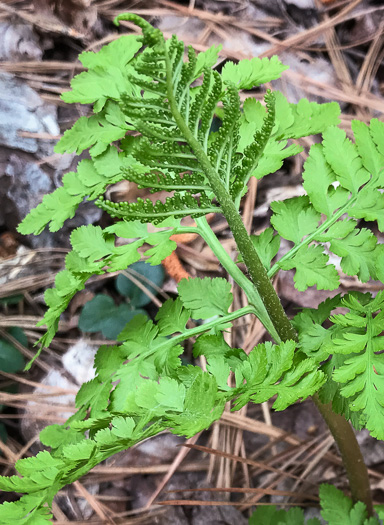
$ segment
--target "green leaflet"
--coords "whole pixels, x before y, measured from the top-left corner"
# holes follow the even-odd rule
[[[336,210],[346,203],[347,195],[347,190],[340,186],[335,189],[334,184],[336,181],[336,177],[331,167],[327,162],[324,154],[322,145],[316,144],[311,147],[310,154],[304,166],[303,178],[304,180],[303,186],[311,200],[313,207],[319,212],[324,214],[330,218]],[[318,177],[313,177],[315,172]]]
[[[129,80],[129,74],[131,69],[128,65],[142,45],[141,39],[135,35],[125,35],[102,48],[99,53],[85,52],[80,55],[79,60],[90,70],[77,75],[71,82],[72,91],[67,92],[62,95],[62,99],[67,103],[79,102],[85,104],[96,103],[96,107],[95,111],[99,111],[108,99],[118,100],[123,92],[131,92],[133,88]]]
[[[297,197],[283,201],[276,201],[271,203],[271,207],[273,214],[271,222],[275,229],[279,232],[281,236],[288,240],[293,241],[296,245],[301,241],[303,237],[313,232],[317,227],[321,218],[319,213],[313,207],[309,205],[309,198],[304,196],[302,197]]]
[[[298,250],[294,256],[278,263],[280,267],[284,270],[296,269],[294,280],[296,288],[300,291],[305,291],[308,287],[316,285],[319,290],[333,290],[339,287],[339,279],[338,274],[334,266],[328,263],[328,256],[324,254],[321,246],[314,246],[312,245],[308,247],[303,246]]]
[[[110,238],[104,238],[102,229],[98,226],[83,226],[73,231],[71,235],[71,245],[81,258],[88,259],[93,262],[101,259],[110,254],[113,249],[113,245]]]
[[[293,356],[296,345],[295,341],[288,341],[277,346],[268,343],[257,345],[251,352],[247,360],[242,361],[240,365],[235,368],[236,385],[239,396],[236,400],[236,409],[239,409],[251,400],[256,403],[261,403],[277,394],[277,399],[272,406],[276,410],[282,410],[299,399],[304,399],[320,388],[324,381],[323,374],[314,367],[314,362],[310,359],[304,359],[300,356]],[[245,386],[240,386],[245,379]]]
[[[192,312],[192,318],[199,319],[207,319],[217,315],[222,315],[227,313],[233,298],[231,291],[231,285],[227,280],[218,278],[213,279],[207,278],[202,279],[183,279],[179,284],[178,291],[183,304]]]
[[[280,77],[282,72],[289,68],[281,63],[277,56],[273,56],[271,59],[265,58],[254,58],[250,60],[243,60],[237,64],[231,62],[227,62],[223,69],[222,75],[223,81],[227,80],[232,82],[236,85],[238,89],[251,89],[252,87],[260,85]]]
[[[384,136],[378,131],[378,126],[374,118],[369,126],[355,121],[353,127],[356,137],[356,145],[350,141],[342,130],[332,126],[323,133],[323,143],[314,145],[311,149],[304,167],[304,187],[309,197],[299,197],[280,202],[272,203],[271,207],[274,213],[270,221],[281,236],[294,243],[294,247],[278,261],[269,272],[270,277],[280,268],[284,270],[296,268],[296,273],[294,278],[297,289],[304,291],[308,286],[316,285],[318,289],[327,289],[332,290],[338,287],[338,277],[334,266],[328,263],[328,257],[320,243],[330,242],[330,251],[341,258],[340,264],[343,272],[351,276],[357,275],[362,282],[382,278],[382,249],[373,233],[367,229],[358,227],[356,222],[343,217],[345,213],[351,218],[363,218],[368,221],[377,221],[380,230],[384,229],[384,198],[380,190],[384,186],[383,171],[383,158],[379,139]],[[320,213],[325,215],[326,219],[321,219]]]
[[[123,124],[119,127],[112,124],[105,119],[95,115],[90,117],[80,117],[70,130],[66,131],[61,139],[55,148],[55,153],[74,152],[78,154],[87,149],[91,148],[90,152],[93,157],[104,152],[108,147],[110,143],[123,138],[129,126]]]
[[[360,502],[354,504],[351,499],[344,495],[341,491],[330,485],[324,484],[320,486],[320,494],[322,509],[321,513],[322,517],[328,521],[328,525],[337,525],[341,523],[348,525],[380,525],[376,517],[368,518],[368,514],[366,509],[364,503]]]
[[[341,264],[342,270],[348,275],[357,275],[362,282],[368,281],[370,276],[375,276],[375,250],[377,242],[376,237],[367,229],[355,229],[342,239],[335,239],[331,241],[331,250],[337,255],[342,256]]]
[[[169,299],[163,304],[161,309],[157,312],[156,318],[160,331],[160,335],[170,335],[175,333],[184,331],[187,323],[191,316],[190,311],[184,307],[180,297],[175,300]]]
[[[322,104],[318,104],[314,102],[310,102],[305,98],[300,100],[297,104],[289,104],[289,112],[282,112],[279,130],[275,133],[280,138],[298,138],[309,135],[320,133],[330,125],[335,125],[339,123],[340,108],[338,104],[334,102]]]
[[[251,235],[251,239],[264,266],[268,270],[270,269],[270,265],[272,260],[278,252],[280,244],[280,238],[278,235],[274,235],[273,228],[266,228],[261,234],[257,235]],[[239,253],[238,262],[242,262],[241,254]]]
[[[87,69],[94,69],[97,67],[102,67],[106,68],[110,65],[122,68],[123,69],[132,59],[136,53],[142,46],[141,39],[139,36],[131,34],[132,35],[124,35],[101,48],[99,52],[82,52],[79,56],[80,61]]]
[[[74,217],[77,208],[83,199],[81,195],[69,195],[66,191],[64,187],[60,187],[54,192],[43,197],[42,203],[32,210],[18,227],[18,231],[22,234],[40,234],[44,229],[48,223],[50,231],[58,231],[66,220]]]
[[[198,54],[196,60],[194,75],[195,78],[198,78],[206,68],[211,68],[215,65],[218,60],[218,56],[223,46],[219,45],[217,46],[213,46],[209,48],[205,51]]]
[[[109,147],[103,154],[99,156],[97,161],[86,160],[82,160],[78,165],[77,173],[71,172],[64,175],[63,180],[63,185],[50,194],[44,196],[42,203],[30,212],[18,227],[18,231],[23,234],[40,234],[48,223],[50,231],[58,231],[63,225],[66,220],[73,217],[77,208],[84,198],[91,200],[95,200],[99,194],[103,192],[108,185],[117,182],[123,178],[121,170],[121,159],[115,147]],[[103,169],[106,162],[108,165],[108,170]]]
[[[282,167],[284,159],[296,155],[302,151],[302,147],[295,144],[287,145],[286,139],[281,141],[271,141],[266,144],[263,154],[256,169],[253,171],[252,175],[259,179],[278,170]]]
[[[358,194],[356,198],[356,203],[347,211],[351,216],[357,218],[363,218],[368,221],[377,221],[380,232],[384,230],[384,199],[383,195],[380,191],[380,187],[374,189],[368,186],[362,189]]]
[[[329,127],[323,134],[323,150],[327,161],[332,167],[337,179],[343,187],[352,192],[352,195],[355,195],[361,186],[369,180],[369,173],[364,169],[362,160],[358,153],[357,147],[346,137],[346,133],[340,129],[335,127]]]
[[[364,167],[373,177],[378,177],[380,176],[384,166],[384,158],[382,144],[384,137],[382,134],[380,137],[379,127],[382,127],[382,123],[376,119],[372,119],[370,125],[370,126],[362,122],[355,120],[352,121],[352,128],[356,142],[356,145]]]

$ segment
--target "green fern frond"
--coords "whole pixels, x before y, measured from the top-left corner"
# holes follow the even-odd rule
[[[190,216],[194,218],[203,216],[209,213],[216,213],[220,212],[220,208],[212,204],[210,199],[202,194],[198,202],[192,195],[175,193],[174,197],[168,197],[164,203],[157,201],[154,203],[149,199],[144,200],[140,199],[133,203],[123,202],[117,203],[106,200],[101,197],[95,202],[96,206],[109,213],[110,216],[123,219],[129,221],[137,220],[144,223],[151,222],[155,225],[159,224],[170,217],[180,217]]]
[[[214,93],[216,94],[215,98],[214,109],[215,109],[220,97],[222,84],[220,75],[214,75],[211,69],[206,68],[203,72],[203,77],[202,84],[198,88],[190,107],[188,117],[188,124],[193,133],[194,136],[197,137],[198,130],[202,112],[206,106],[206,102],[207,98]],[[217,84],[215,88],[211,90],[211,86],[212,82],[215,83],[215,78]]]
[[[200,173],[203,177],[203,172],[195,157],[191,152],[189,147],[184,144],[176,143],[175,142],[162,144],[152,142],[145,138],[137,141],[133,148],[133,153],[136,159],[147,166],[158,170],[162,169],[174,172],[176,174],[183,174],[187,172]]]
[[[220,212],[221,208],[211,202],[215,196],[198,155],[191,145],[188,136],[193,136],[227,188],[236,187],[235,174],[240,162],[239,137],[244,142],[238,90],[227,78],[225,85],[219,73],[210,69],[217,59],[218,48],[214,48],[195,57],[192,48],[188,49],[188,60],[184,62],[184,45],[174,37],[165,43],[161,33],[134,15],[124,18],[138,23],[145,31],[144,40],[137,37],[123,39],[129,50],[112,43],[101,54],[85,53],[81,58],[92,72],[103,66],[104,82],[108,83],[116,72],[108,70],[108,62],[121,69],[118,78],[124,78],[118,90],[106,91],[104,98],[96,85],[93,97],[97,114],[89,119],[83,120],[64,136],[59,147],[61,151],[77,149],[83,140],[90,149],[93,159],[80,162],[77,174],[71,173],[65,175],[62,188],[44,198],[43,203],[24,220],[19,229],[23,233],[40,233],[47,223],[53,231],[59,229],[67,218],[71,218],[84,198],[90,200],[97,199],[98,205],[113,216],[129,221],[152,222],[157,225],[167,218],[181,218],[188,215],[196,218],[212,212]],[[253,156],[262,139],[266,143],[257,168],[268,172],[270,166],[278,166],[284,156],[296,150],[287,148],[273,136],[274,97],[267,92],[263,118],[251,133],[249,142],[242,151],[244,168],[247,158]],[[71,276],[61,300],[52,291],[50,299],[50,310],[45,319],[49,332],[44,342],[50,340],[57,326],[58,317],[76,290],[81,289],[87,279],[86,264],[96,272],[102,271],[98,261],[78,257],[75,251],[71,258],[77,262],[69,268]],[[107,186],[126,178],[153,191],[165,190],[175,192],[165,203],[140,200],[136,203],[115,203],[104,201],[102,196]],[[145,243],[146,234],[142,234],[131,246],[108,248],[109,253],[100,259],[111,272],[137,260],[137,249]],[[161,260],[175,248],[168,237],[147,252],[152,264]],[[295,119],[287,103],[279,96],[280,119],[293,126]],[[95,78],[82,77],[81,85],[74,83],[72,96],[79,100],[88,80],[91,94]],[[107,141],[121,137],[131,127],[142,133],[137,137],[123,137],[119,145],[121,150],[107,145]],[[253,69],[267,74],[268,59],[260,62],[256,58],[251,64]],[[218,132],[211,135],[212,122],[217,113],[223,120]],[[252,164],[243,175],[242,191],[251,172]],[[251,128],[254,123],[245,105],[244,113]],[[163,82],[171,74],[171,94]],[[191,87],[202,71],[202,85]],[[189,133],[181,130],[179,118],[183,119]],[[146,47],[141,53],[137,54],[139,44],[145,42]],[[273,68],[279,69],[279,60],[273,59]],[[170,97],[176,101],[177,113],[171,102]],[[225,115],[218,106],[222,100]],[[167,59],[170,65],[170,73],[167,73]]]
[[[131,168],[123,168],[122,171],[125,175],[126,179],[137,184],[139,188],[148,188],[151,193],[162,191],[166,191],[170,192],[177,191],[187,191],[194,194],[210,191],[210,187],[205,183],[205,179],[201,176],[197,174],[184,173],[182,176],[174,175],[167,173],[161,173],[150,172],[146,174],[139,173]]]
[[[227,88],[225,96],[223,99],[223,107],[224,109],[222,122],[220,127],[208,149],[207,155],[223,182],[229,192],[232,171],[237,159],[237,147],[239,140],[240,99],[238,91],[233,83],[227,82]]]
[[[221,98],[222,92],[222,78],[216,71],[212,71],[211,73],[213,81],[208,94],[207,93],[206,101],[201,109],[201,113],[198,113],[194,126],[196,131],[196,126],[200,127],[198,129],[197,138],[206,153],[208,149],[208,143],[209,133],[211,128],[217,105]],[[204,90],[204,85],[200,88]]]

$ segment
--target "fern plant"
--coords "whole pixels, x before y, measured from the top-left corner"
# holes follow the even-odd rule
[[[115,20],[130,20],[142,29],[142,35],[125,35],[96,52],[83,52],[79,58],[87,70],[73,78],[72,89],[61,97],[67,102],[93,104],[93,116],[80,118],[55,147],[58,153],[90,151],[90,158],[79,162],[77,172],[65,174],[62,186],[48,196],[23,221],[18,230],[24,234],[40,234],[46,226],[57,232],[85,198],[117,219],[107,228],[90,225],[77,228],[71,235],[72,250],[65,259],[65,269],[56,275],[55,287],[46,291],[47,312],[39,324],[46,327],[40,350],[49,345],[57,330],[59,318],[75,295],[92,276],[118,271],[143,258],[147,264],[157,265],[176,248],[173,234],[191,232],[199,234],[214,252],[223,268],[244,291],[249,304],[233,311],[231,286],[225,278],[181,280],[177,298],[165,301],[153,321],[140,314],[126,324],[115,345],[102,345],[95,357],[96,377],[81,387],[76,399],[77,412],[63,425],[48,426],[39,437],[48,450],[16,463],[17,476],[0,478],[0,489],[22,493],[20,500],[0,506],[0,524],[42,524],[50,521],[52,500],[59,489],[76,480],[106,458],[164,430],[190,437],[219,419],[228,401],[236,411],[250,401],[258,403],[274,398],[273,409],[280,410],[311,395],[339,445],[354,500],[362,500],[369,516],[373,513],[367,473],[349,419],[356,428],[367,428],[377,439],[384,439],[384,366],[382,329],[384,292],[374,296],[353,292],[327,300],[316,309],[305,309],[290,322],[270,281],[277,272],[295,269],[295,287],[302,291],[312,285],[321,290],[335,290],[339,285],[338,271],[328,258],[331,252],[339,258],[343,272],[365,282],[371,278],[384,281],[384,253],[374,234],[357,220],[376,221],[381,232],[384,227],[384,124],[373,118],[370,125],[353,121],[354,143],[338,128],[340,108],[336,103],[320,104],[303,101],[291,105],[280,92],[266,91],[264,104],[248,97],[242,104],[238,93],[278,78],[286,68],[276,57],[226,63],[220,74],[214,68],[220,48],[215,46],[197,55],[174,36],[166,41],[161,32],[136,15],[124,14]],[[250,177],[261,178],[279,169],[285,159],[303,150],[289,140],[323,132],[323,141],[311,148],[303,175],[306,195],[272,203],[272,226],[257,237],[248,235],[238,211]],[[226,343],[223,334],[235,320],[247,315],[258,317],[273,340],[256,346],[249,354]],[[125,179],[153,192],[168,191],[167,200],[114,203],[103,197],[108,186]],[[244,274],[221,245],[205,218],[208,213],[224,214],[248,273]],[[182,363],[183,342],[194,337],[194,356],[206,356],[207,370]],[[278,252],[281,238],[291,242],[291,249],[272,264]],[[183,226],[182,217],[194,217],[196,226]],[[211,131],[214,117],[222,120],[218,131]],[[206,321],[187,329],[187,320]],[[322,327],[327,318],[332,323],[329,329]],[[343,314],[333,311],[343,306]],[[117,237],[127,242],[116,244]]]

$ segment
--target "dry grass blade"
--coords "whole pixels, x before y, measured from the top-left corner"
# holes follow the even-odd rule
[[[204,446],[184,444],[183,446],[195,449],[206,453],[225,457],[234,461],[258,468],[258,469],[276,473],[277,474],[301,481],[301,477],[295,475],[277,468],[272,467],[268,463],[256,461],[248,458],[244,458],[240,456],[216,450],[209,447],[204,447]]]
[[[4,298],[21,293],[28,292],[41,288],[47,288],[54,283],[55,276],[51,274],[43,274],[41,275],[37,275],[19,278],[7,283],[3,284],[0,291],[0,298]]]
[[[0,420],[13,420],[30,419],[36,421],[42,421],[51,424],[62,424],[66,422],[67,418],[63,417],[46,415],[40,415],[20,414],[0,414]]]
[[[24,10],[14,8],[9,5],[0,2],[0,9],[2,9],[13,16],[20,18],[24,21],[33,25],[44,31],[66,35],[70,37],[78,39],[83,39],[87,36],[83,34],[70,27],[67,26],[62,23],[55,17],[49,18],[31,14]]]
[[[383,51],[384,35],[384,23],[381,23],[379,29],[373,39],[369,50],[360,69],[356,82],[357,88],[362,91],[366,91],[370,89],[371,85],[376,73],[382,62],[384,50]]]
[[[90,473],[92,480],[94,476],[110,477],[113,479],[113,476],[122,477],[132,476],[141,473],[146,475],[149,474],[159,474],[168,473],[171,468],[172,470],[173,462],[172,464],[168,464],[133,467],[121,467],[115,466],[111,467],[102,465],[100,466],[94,467]],[[191,472],[206,471],[209,465],[205,462],[200,462],[198,463],[191,463],[179,464],[177,468],[178,472]]]
[[[310,78],[300,73],[289,70],[285,73],[290,81],[299,85],[309,93],[325,98],[356,105],[357,107],[366,108],[384,113],[384,103],[381,98],[366,91],[359,93],[361,94],[350,93],[346,93],[341,89],[324,83],[318,80]]]
[[[106,509],[104,505],[97,501],[97,499],[85,489],[85,488],[79,481],[75,481],[73,485],[80,496],[83,497],[92,508],[97,515],[101,519],[103,523],[111,525],[116,525],[116,523],[111,516],[107,514],[108,509]]]
[[[251,418],[232,413],[226,413],[224,412],[220,420],[221,423],[240,428],[258,434],[262,434],[274,438],[283,438],[285,442],[294,445],[298,445],[302,443],[300,439],[292,435],[288,435],[282,430],[277,427],[269,425],[260,421],[255,420]]]
[[[188,500],[167,500],[165,501],[158,502],[158,505],[163,505],[182,506],[186,505],[191,506],[231,506],[247,508],[255,505],[253,502],[241,503],[243,502],[222,501]],[[292,503],[282,502],[278,505],[283,506],[297,506],[299,503]],[[313,503],[300,503],[300,506],[313,506]],[[258,501],[257,505],[271,506],[271,503],[259,503]]]
[[[5,61],[0,63],[0,70],[13,73],[39,73],[37,74],[46,73],[50,73],[54,74],[60,71],[68,72],[73,70],[80,71],[84,70],[84,66],[78,62],[43,61],[42,62],[36,61],[27,61],[13,62]]]
[[[306,482],[305,477],[309,474],[314,471],[315,468],[334,444],[333,436],[328,436],[328,438],[320,444],[320,449],[315,455],[313,459],[307,463],[307,465],[300,476],[300,478],[293,486],[292,490],[295,491],[301,483],[305,480]]]
[[[346,15],[355,9],[363,0],[355,0],[347,5],[345,8],[340,11],[333,17],[331,17],[315,26],[307,30],[301,32],[288,38],[271,48],[266,52],[263,53],[259,56],[267,56],[269,57],[275,54],[279,54],[281,51],[296,47],[298,45],[304,42],[309,43],[313,41],[316,37],[320,35],[326,30],[345,20]]]
[[[154,492],[149,498],[146,505],[146,509],[150,507],[163,489],[166,484],[171,478],[187,455],[188,455],[189,449],[183,449],[178,452],[175,458],[168,470],[167,473],[161,481]],[[186,445],[191,443],[191,445],[195,444],[200,437],[201,433],[200,433],[187,440]]]
[[[41,319],[36,316],[15,316],[17,315],[12,316],[8,316],[0,315],[0,327],[4,327],[17,326],[24,328],[35,328],[37,323]]]
[[[271,489],[255,488],[244,488],[240,487],[222,488],[200,488],[178,489],[174,489],[166,491],[166,493],[175,493],[187,491],[192,493],[197,492],[213,492],[211,493],[224,492],[246,494],[259,494],[266,495],[283,496],[305,498],[318,502],[319,498],[310,494],[288,491]]]
[[[20,375],[12,374],[0,370],[0,376],[7,378],[20,383],[34,388],[45,389],[54,393],[46,394],[50,396],[55,395],[72,394],[76,395],[76,391],[55,386],[47,385],[37,382],[29,380],[25,378]],[[43,395],[42,393],[38,395]]]

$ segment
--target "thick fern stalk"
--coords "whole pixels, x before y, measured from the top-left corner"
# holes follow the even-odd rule
[[[364,503],[369,516],[373,516],[374,512],[369,478],[368,473],[361,450],[355,436],[353,429],[346,419],[333,411],[331,403],[323,404],[316,393],[313,397],[314,402],[327,425],[338,446],[347,474],[350,485],[352,496],[354,502],[362,502]]]

